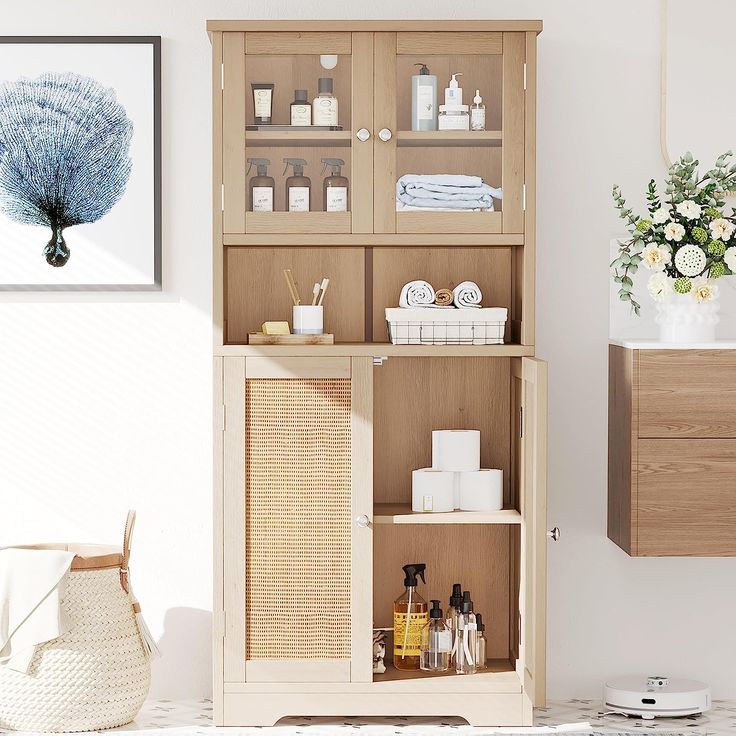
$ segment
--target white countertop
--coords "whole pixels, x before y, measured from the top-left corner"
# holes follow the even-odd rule
[[[703,350],[736,349],[736,340],[718,340],[714,342],[692,343],[667,343],[654,339],[645,339],[641,338],[629,339],[615,339],[611,338],[608,343],[630,349],[649,350],[679,350],[698,349]]]

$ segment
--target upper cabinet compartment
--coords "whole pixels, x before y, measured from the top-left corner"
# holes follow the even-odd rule
[[[374,157],[375,232],[402,233],[523,233],[524,138],[526,33],[518,32],[403,32],[375,34],[375,83],[374,126],[377,134]],[[429,197],[422,179],[401,179],[409,175],[461,175],[477,179],[429,179],[430,184],[450,185],[445,191]],[[444,99],[454,74],[463,99]],[[428,69],[416,82],[424,90],[415,93],[413,77]],[[473,126],[473,107],[482,107],[484,114],[477,115]],[[491,188],[475,189],[480,180]],[[477,89],[482,102],[474,104]],[[430,89],[437,87],[431,101]],[[428,104],[435,105],[430,114]],[[414,107],[419,109],[415,120]]]

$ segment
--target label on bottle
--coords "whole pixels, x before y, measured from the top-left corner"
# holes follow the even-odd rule
[[[440,114],[438,118],[438,130],[469,130],[469,117],[467,113],[453,114]]]
[[[313,108],[313,125],[338,125],[338,102],[336,97],[315,97]]]
[[[310,187],[291,186],[293,187],[289,187],[288,208],[290,212],[308,212],[310,209]]]
[[[253,212],[273,212],[273,187],[256,187],[254,186],[252,190]]]
[[[347,187],[339,187],[334,186],[326,188],[326,212],[347,212]]]
[[[306,126],[311,125],[311,105],[307,104],[300,104],[296,105],[292,104],[290,109],[291,111],[291,125]]]
[[[256,118],[271,118],[271,101],[272,89],[256,89],[253,91],[254,99],[254,113]]]
[[[437,648],[438,652],[443,653],[448,653],[452,651],[452,632],[446,628],[445,630],[438,632]]]
[[[394,612],[394,655],[401,656],[419,656],[420,652],[421,634],[422,629],[428,621],[428,612],[407,614],[403,612]]]
[[[474,106],[471,110],[471,123],[470,121],[471,130],[476,131],[485,131],[485,107],[474,108]]]
[[[416,108],[418,120],[432,120],[434,116],[434,112],[433,87],[429,85],[424,85],[418,84],[416,90]]]

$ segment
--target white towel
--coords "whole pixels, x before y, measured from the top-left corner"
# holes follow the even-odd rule
[[[453,302],[457,308],[476,308],[480,307],[482,299],[482,292],[476,283],[471,281],[463,281],[453,289]]]
[[[501,199],[503,195],[502,190],[491,187],[483,181],[481,177],[449,174],[406,174],[399,178],[396,187],[396,202],[415,207],[432,209],[469,210],[493,210],[493,198]]]
[[[433,305],[435,300],[435,292],[432,286],[428,282],[421,280],[416,280],[408,283],[403,286],[400,294],[399,303],[399,307],[408,308]]]
[[[66,576],[74,557],[73,552],[8,548],[0,550],[0,665],[24,673],[28,671],[36,646],[61,636],[68,628],[60,603],[65,588]]]

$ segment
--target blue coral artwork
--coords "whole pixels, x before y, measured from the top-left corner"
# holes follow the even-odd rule
[[[160,222],[160,39],[153,37],[127,37],[123,39],[63,38],[3,39],[0,43],[0,290],[40,290],[147,290],[161,287]],[[46,46],[49,54],[37,53]]]

